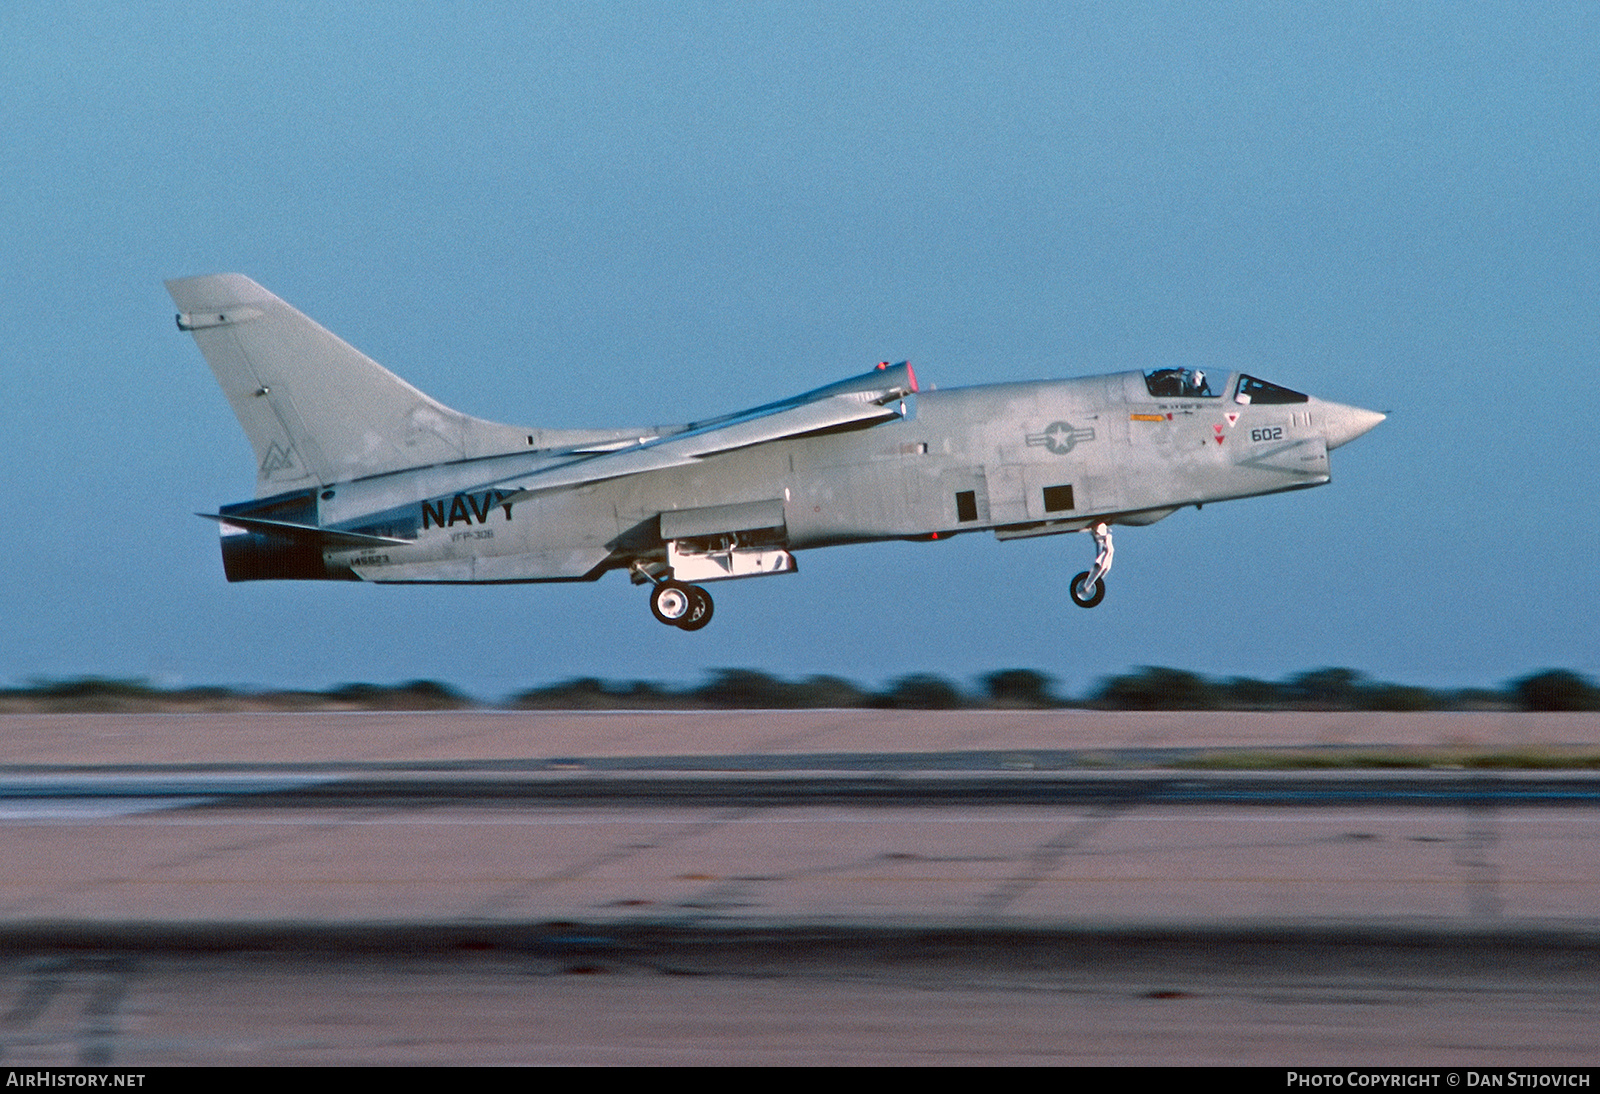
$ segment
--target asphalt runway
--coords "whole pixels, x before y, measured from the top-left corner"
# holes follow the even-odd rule
[[[1110,715],[1081,712],[825,712],[16,716],[0,718],[0,928],[0,1051],[5,1063],[572,1062],[1178,1063],[1580,1065],[1593,1061],[1600,965],[1600,781],[1583,771],[1232,772],[1167,767],[1227,750],[1396,748],[1552,754],[1600,745],[1600,720],[1584,715]]]

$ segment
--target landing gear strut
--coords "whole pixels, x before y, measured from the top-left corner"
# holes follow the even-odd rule
[[[694,631],[702,628],[710,622],[713,612],[713,603],[709,594],[701,587],[669,580],[657,583],[651,591],[650,604],[652,612],[660,622],[688,631]]]
[[[1108,525],[1103,522],[1095,524],[1091,530],[1095,540],[1097,551],[1093,569],[1080,573],[1073,578],[1069,588],[1069,593],[1074,603],[1083,608],[1094,608],[1104,599],[1106,588],[1104,579],[1111,569],[1114,551],[1111,532]]]

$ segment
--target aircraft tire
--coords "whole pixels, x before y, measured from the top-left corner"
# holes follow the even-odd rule
[[[1093,594],[1089,596],[1083,596],[1080,592],[1080,585],[1091,575],[1088,570],[1075,575],[1069,586],[1069,593],[1074,603],[1083,608],[1094,608],[1105,598],[1106,586],[1103,578],[1097,582]]]
[[[706,626],[711,620],[713,613],[712,597],[702,588],[697,586],[686,586],[690,599],[690,605],[685,615],[676,625],[681,629],[687,631],[696,631]]]
[[[652,590],[650,598],[651,611],[658,621],[668,626],[682,626],[684,620],[690,616],[696,600],[690,591],[692,587],[676,581],[668,581],[656,585]]]

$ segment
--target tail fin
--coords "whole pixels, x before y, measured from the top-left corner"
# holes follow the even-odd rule
[[[243,275],[223,274],[168,281],[166,285],[179,310],[178,327],[192,333],[255,450],[258,470],[257,495],[266,496],[390,471],[527,449],[537,432],[469,417],[439,404]]]

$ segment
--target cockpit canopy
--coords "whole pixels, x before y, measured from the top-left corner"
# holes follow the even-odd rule
[[[1277,405],[1309,402],[1307,395],[1245,375],[1241,375],[1236,388],[1235,401],[1243,405]]]
[[[1206,372],[1200,369],[1176,368],[1161,368],[1144,373],[1148,393],[1153,397],[1166,398],[1220,398],[1227,387],[1228,373],[1221,374],[1219,384],[1224,391],[1214,391]],[[1241,373],[1233,389],[1234,402],[1243,405],[1277,405],[1309,402],[1306,395]]]
[[[1154,397],[1217,397],[1217,393],[1212,391],[1206,373],[1201,369],[1163,368],[1145,373],[1145,381],[1149,394]]]

